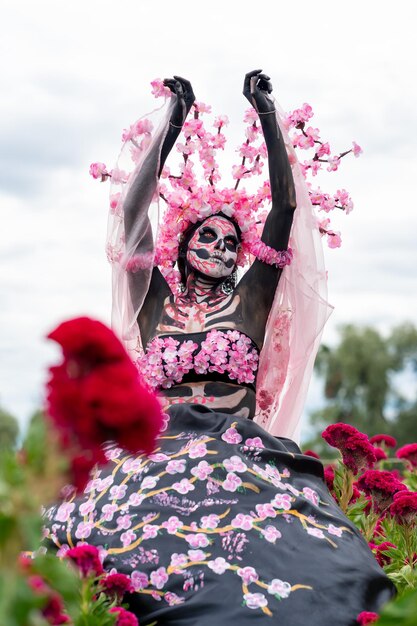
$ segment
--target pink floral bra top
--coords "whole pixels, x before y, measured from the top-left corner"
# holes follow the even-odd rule
[[[259,352],[257,346],[248,336],[237,330],[221,330],[215,329],[208,332],[197,333],[185,335],[163,336],[157,336],[148,343],[146,353],[138,359],[137,364],[138,369],[149,385],[153,388],[159,388],[166,389],[183,382],[205,378],[210,374],[209,379],[218,379],[228,380],[254,388],[259,359]]]

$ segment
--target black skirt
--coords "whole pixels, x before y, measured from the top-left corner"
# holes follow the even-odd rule
[[[179,405],[171,409],[168,430],[161,436],[157,450],[151,457],[134,457],[115,447],[109,449],[109,465],[99,470],[87,487],[85,497],[51,508],[47,513],[50,538],[63,555],[68,546],[84,541],[102,547],[105,569],[129,574],[136,591],[126,599],[142,625],[245,626],[262,621],[283,626],[353,626],[360,611],[376,611],[393,593],[393,587],[375,560],[366,542],[337,506],[325,485],[322,464],[312,457],[304,456],[292,441],[273,437],[251,421],[216,412],[201,406]]]

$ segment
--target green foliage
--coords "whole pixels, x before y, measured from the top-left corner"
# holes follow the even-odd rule
[[[330,423],[347,422],[371,436],[381,432],[394,435],[401,445],[417,439],[417,397],[410,401],[402,396],[395,383],[395,375],[408,371],[417,375],[417,330],[411,323],[405,323],[392,329],[389,337],[384,337],[375,328],[346,325],[340,329],[340,342],[334,347],[322,346],[316,359],[315,370],[324,381],[324,392],[327,402],[324,409],[314,412],[311,418],[312,424],[320,431]],[[322,454],[329,449],[317,439],[309,442],[309,447],[318,445]]]
[[[16,445],[19,433],[19,427],[16,418],[6,411],[0,407],[0,454],[6,450],[13,449],[17,446]]]
[[[378,626],[416,626],[417,622],[417,590],[416,588],[405,593],[400,597],[391,602],[386,605],[381,613],[380,618],[377,623]]]

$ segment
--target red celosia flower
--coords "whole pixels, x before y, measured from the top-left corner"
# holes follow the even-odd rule
[[[394,495],[394,501],[391,505],[390,510],[391,515],[401,524],[404,524],[410,526],[415,526],[417,521],[417,492],[403,491]]]
[[[113,598],[117,598],[120,602],[126,593],[133,593],[134,589],[129,577],[123,574],[116,573],[114,574],[110,574],[100,581],[100,585],[103,591],[108,595]]]
[[[101,575],[104,571],[99,556],[99,552],[96,547],[88,544],[84,544],[70,549],[65,553],[65,558],[71,559],[78,567],[81,573],[82,577],[97,576]]]
[[[48,599],[47,605],[42,609],[42,614],[44,618],[47,622],[53,626],[58,626],[69,622],[70,620],[69,616],[63,613],[64,607],[63,602],[61,598],[58,594],[54,593]]]
[[[332,489],[333,491],[335,473],[334,471],[334,467],[331,465],[325,467],[324,471],[324,475],[325,481],[330,492]]]
[[[417,443],[412,443],[403,446],[397,450],[396,454],[397,458],[404,459],[409,463],[410,469],[417,467]]]
[[[350,503],[353,503],[357,501],[357,500],[361,495],[361,494],[356,484],[353,484],[352,487],[352,495],[350,501]]]
[[[374,452],[376,459],[377,462],[381,460],[385,460],[388,458],[386,453],[382,448],[375,446],[374,447]]]
[[[387,509],[393,501],[394,495],[396,492],[407,490],[407,488],[395,475],[388,471],[376,470],[369,470],[364,472],[357,482],[359,488],[372,497],[373,506],[375,513],[381,513]]]
[[[115,334],[101,322],[83,317],[62,323],[48,336],[62,346],[64,359],[61,365],[49,368],[51,376],[48,382],[48,412],[59,432],[63,443],[85,453],[84,467],[80,473],[82,477],[95,463],[106,462],[100,445],[110,439],[132,452],[142,451],[149,453],[154,449],[155,440],[161,429],[163,422],[161,407],[156,397],[141,384],[138,371]]]
[[[121,607],[114,607],[109,610],[110,613],[116,613],[117,617],[116,626],[139,626],[139,622],[134,614]]]
[[[385,434],[379,434],[375,435],[370,438],[370,442],[373,444],[377,444],[381,443],[386,445],[386,446],[391,448],[395,448],[397,444],[397,442],[395,438],[389,435]]]
[[[374,612],[370,612],[364,611],[357,616],[357,624],[361,626],[366,626],[367,624],[371,624],[376,622],[379,618],[378,614]]]
[[[314,457],[312,458],[320,459],[319,455],[315,452],[311,450],[307,450],[302,454],[309,456]]]
[[[368,437],[349,424],[342,423],[338,423],[329,426],[323,431],[322,436],[330,445],[339,449],[342,455],[344,465],[350,469],[355,474],[372,467],[376,460],[374,448],[370,443]]]
[[[381,567],[391,562],[391,557],[383,553],[391,548],[397,548],[394,544],[388,541],[385,541],[378,545],[375,545],[373,549],[376,551],[375,556],[377,560]]]

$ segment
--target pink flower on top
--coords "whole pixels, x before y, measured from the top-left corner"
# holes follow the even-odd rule
[[[164,567],[160,567],[155,571],[152,572],[150,576],[150,580],[152,585],[158,589],[162,589],[167,581],[168,581],[169,577],[165,568]]]
[[[120,538],[124,547],[126,547],[136,540],[137,536],[133,531],[129,529],[124,533],[121,534]]]
[[[312,536],[323,539],[325,536],[322,530],[319,529],[314,527],[307,527],[307,533]]]
[[[266,540],[271,543],[275,543],[276,540],[282,537],[282,535],[280,531],[273,526],[268,524],[262,532],[263,535]]]
[[[340,247],[342,242],[340,232],[327,231],[327,241],[329,248],[333,248],[332,249]]]
[[[375,435],[370,438],[370,442],[373,444],[386,444],[384,445],[391,448],[395,448],[397,444],[397,440],[393,437],[391,435],[383,434],[379,434]]]
[[[200,534],[190,534],[185,537],[186,542],[187,541],[191,548],[202,548],[207,547],[210,543],[210,541],[207,536],[203,533],[198,533]]]
[[[240,568],[237,571],[238,576],[242,578],[243,582],[247,585],[253,582],[256,582],[259,578],[259,577],[255,569],[252,567],[246,566],[248,567]]]
[[[126,530],[131,527],[132,523],[130,515],[123,514],[118,517],[116,521],[117,523],[117,529],[119,530],[123,529]]]
[[[222,440],[230,444],[237,444],[241,442],[242,441],[242,437],[241,436],[237,431],[235,427],[230,427],[221,436]]]
[[[75,503],[63,502],[58,508],[55,517],[56,520],[60,522],[64,522],[68,521],[72,512],[74,511],[75,507]]]
[[[405,460],[408,464],[411,470],[417,467],[417,443],[410,443],[412,444],[407,444],[398,449],[396,453],[397,458]]]
[[[184,495],[191,491],[195,489],[194,485],[187,479],[183,478],[180,482],[173,483],[172,488],[176,491]]]
[[[316,491],[315,491],[308,487],[304,487],[302,491],[303,494],[305,498],[309,500],[316,506],[319,504],[319,497]]]
[[[243,462],[239,456],[235,455],[228,459],[224,459],[223,464],[225,468],[228,472],[239,472],[237,473],[245,472],[247,469],[247,465]]]
[[[365,626],[369,624],[372,624],[378,621],[380,615],[374,612],[372,612],[364,611],[359,614],[358,615],[356,619],[358,625],[361,626]]]
[[[214,514],[210,514],[207,516],[202,516],[201,519],[200,523],[200,527],[206,529],[216,529],[220,522],[220,518],[218,515]]]
[[[150,82],[151,86],[152,87],[151,92],[155,97],[163,97],[168,98],[172,97],[172,93],[170,89],[164,85],[163,81],[160,79],[156,79]]]
[[[353,148],[352,148],[354,155],[356,158],[360,156],[363,152],[362,148],[355,142],[353,142]]]
[[[216,117],[214,122],[213,125],[216,128],[220,128],[224,126],[229,124],[229,120],[227,116],[225,115],[220,115]]]
[[[277,595],[281,598],[286,598],[290,595],[291,591],[291,586],[288,582],[277,579],[273,579],[268,586],[268,593],[273,595]]]
[[[126,496],[127,486],[125,485],[116,485],[110,488],[110,497],[115,500],[124,498],[125,494]]]
[[[173,553],[171,556],[171,560],[170,565],[173,567],[180,567],[187,564],[188,560],[187,555],[186,555],[182,553]]]
[[[319,158],[324,157],[322,156],[330,155],[330,147],[328,142],[321,144],[316,150],[316,156]]]
[[[206,480],[211,473],[213,472],[213,468],[206,462],[208,461],[200,461],[198,465],[195,467],[191,469],[191,474],[201,480]]]
[[[245,112],[243,120],[246,123],[250,123],[250,124],[258,120],[258,115],[257,111],[253,108],[248,108]]]
[[[202,457],[206,456],[207,452],[207,448],[205,444],[203,443],[198,443],[191,446],[190,445],[189,453],[189,457],[193,459]]]
[[[91,176],[95,179],[101,178],[101,181],[105,180],[107,176],[109,176],[106,165],[103,163],[98,162],[96,163],[92,163],[90,166],[89,172]]]
[[[339,537],[341,537],[343,533],[343,529],[339,527],[334,526],[333,524],[329,524],[328,529],[327,529],[329,534]]]
[[[245,515],[241,513],[238,513],[235,518],[231,520],[231,526],[235,528],[239,528],[243,530],[251,530],[253,526],[253,518],[249,515]]]
[[[263,448],[265,447],[260,437],[257,437],[253,438],[249,438],[245,440],[245,445],[251,447]]]
[[[174,459],[174,460],[169,461],[166,466],[165,470],[168,474],[183,473],[185,472],[186,466],[186,461],[184,460],[178,460]]]
[[[290,495],[286,494],[276,494],[274,498],[271,503],[277,508],[279,509],[286,510],[290,510],[292,505],[292,499]]]
[[[162,527],[166,529],[169,534],[176,534],[177,531],[183,527],[183,522],[176,516],[171,516],[168,520],[162,523]]]
[[[217,574],[222,575],[226,570],[230,568],[230,564],[222,557],[218,557],[214,560],[212,560],[207,563],[208,567]]]
[[[276,516],[276,512],[273,505],[274,504],[268,503],[264,504],[257,504],[255,508],[256,508],[256,512],[258,517],[263,520],[269,517],[271,518],[275,518]]]
[[[327,171],[331,172],[332,171],[337,171],[339,167],[341,159],[337,156],[333,156],[335,157],[330,157],[328,160],[328,164]]]
[[[143,572],[136,570],[132,572],[131,577],[131,581],[135,591],[139,591],[142,589],[146,588],[149,584],[149,580],[147,575]]]
[[[197,549],[193,549],[195,550],[188,550],[187,554],[188,554],[189,559],[192,561],[202,561],[206,558],[206,554],[203,550]]]
[[[146,524],[143,528],[143,533],[142,538],[145,539],[143,540],[157,537],[158,533],[158,526],[154,525]]]
[[[264,594],[260,593],[247,593],[243,596],[246,607],[250,609],[256,609],[265,607],[269,604]]]
[[[242,483],[242,481],[239,476],[233,473],[228,473],[226,479],[223,483],[222,485],[223,489],[227,491],[234,492],[239,488]]]

